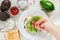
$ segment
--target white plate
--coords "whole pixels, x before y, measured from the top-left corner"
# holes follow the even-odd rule
[[[50,1],[54,4],[55,8],[56,9],[48,13],[50,17],[51,16],[55,13],[53,12],[57,11],[60,7],[60,0],[47,0]],[[34,6],[36,7],[40,7],[38,8],[42,9],[40,3],[41,0],[36,0],[36,2]]]
[[[50,18],[56,26],[60,27],[60,9],[59,9],[57,10],[56,10],[52,16]]]
[[[50,1],[54,4],[55,8],[56,9],[48,13],[50,17],[55,13],[56,10],[57,12],[60,7],[60,0],[48,0]]]
[[[39,15],[45,18],[48,18],[43,11],[40,10],[35,8],[33,8],[28,10],[27,10],[23,12],[21,16],[20,16],[18,21],[18,25],[17,25],[19,29],[22,36],[29,40],[50,40],[48,39],[52,36],[49,36],[47,32],[45,31],[40,32],[35,34],[33,34],[26,32],[26,30],[24,28],[24,21],[26,17],[26,16],[31,15]]]
[[[60,4],[59,5],[60,1],[60,0],[48,0],[50,1],[54,4],[55,8],[55,10],[59,8]]]
[[[54,5],[56,10],[57,9],[58,9],[60,5],[59,2],[60,4],[60,0],[48,0],[46,1],[51,1]],[[36,2],[35,1],[34,6],[39,7],[41,8],[39,9],[42,9],[40,3],[41,0],[35,0]]]

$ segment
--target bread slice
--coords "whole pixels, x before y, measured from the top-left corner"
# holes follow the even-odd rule
[[[18,29],[16,29],[6,32],[5,33],[6,40],[20,40],[20,38],[19,34]]]

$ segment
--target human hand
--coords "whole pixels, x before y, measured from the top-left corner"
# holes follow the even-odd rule
[[[35,24],[35,28],[37,28],[39,30],[45,30],[52,34],[56,37],[56,40],[60,40],[60,29],[53,24],[52,21],[51,21],[48,19],[42,19],[44,20],[37,21]]]
[[[52,33],[52,31],[54,28],[55,27],[53,23],[48,19],[42,19],[44,20],[40,20],[35,23],[35,28],[37,28],[39,30],[46,30],[51,33]]]

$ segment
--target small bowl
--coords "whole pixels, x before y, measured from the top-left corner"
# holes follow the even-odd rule
[[[18,0],[18,7],[22,10],[26,9],[28,6],[28,0]]]
[[[10,15],[13,17],[18,16],[20,12],[19,8],[16,6],[12,6],[9,10]],[[11,9],[14,7],[18,9],[18,11],[16,15],[14,13],[14,16],[11,12]],[[16,10],[15,9],[15,11],[16,11]]]

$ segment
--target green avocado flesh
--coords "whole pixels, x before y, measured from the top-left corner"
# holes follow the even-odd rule
[[[41,20],[43,18],[40,16],[33,16],[27,21],[26,25],[26,29],[31,32],[34,33],[38,32],[39,31],[35,28],[34,23],[37,21]]]
[[[41,6],[44,10],[49,12],[54,10],[55,8],[53,3],[49,1],[40,1],[40,4]]]

